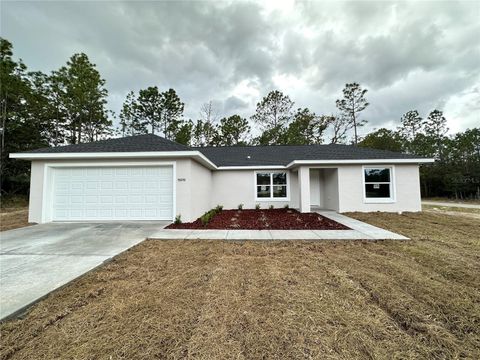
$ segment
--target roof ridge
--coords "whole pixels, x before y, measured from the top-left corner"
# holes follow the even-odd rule
[[[107,150],[120,151],[114,148],[124,147],[133,148],[150,147],[155,149],[143,151],[163,151],[174,150],[178,151],[183,150],[191,150],[192,148],[188,146],[163,137],[155,134],[147,133],[149,134],[140,134],[99,140],[95,141],[73,144],[69,144],[52,147],[46,147],[30,151],[26,151],[27,153],[34,152],[73,152],[73,150],[77,150],[80,152],[104,152]],[[163,147],[166,149],[159,149]]]
[[[274,144],[270,145],[232,145],[210,146],[198,146],[190,147],[195,149],[216,148],[249,148],[272,147],[301,147],[322,146],[355,146],[357,145],[349,144]]]

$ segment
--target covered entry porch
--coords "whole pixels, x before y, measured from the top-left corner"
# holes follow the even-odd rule
[[[309,212],[313,209],[324,209],[338,211],[339,209],[339,193],[338,168],[334,167],[300,166],[298,170],[299,202],[299,208],[301,212]]]

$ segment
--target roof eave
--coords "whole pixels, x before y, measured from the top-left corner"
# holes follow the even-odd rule
[[[217,169],[217,166],[199,151],[153,151],[149,152],[105,152],[67,153],[63,152],[55,153],[11,153],[10,158],[29,160],[63,160],[86,159],[121,159],[144,158],[192,158],[208,168],[212,170]]]
[[[295,160],[286,165],[255,165],[233,166],[217,166],[202,153],[196,150],[192,151],[162,151],[140,152],[100,152],[68,153],[63,152],[55,153],[11,153],[10,158],[29,160],[62,160],[85,159],[121,159],[144,158],[192,158],[206,167],[212,170],[263,169],[288,169],[297,167],[303,165],[331,165],[364,164],[410,164],[431,163],[435,160],[431,158],[387,159],[369,159],[335,160]]]
[[[340,164],[344,165],[353,164],[409,164],[432,163],[435,161],[433,158],[417,158],[391,159],[385,158],[383,159],[355,159],[333,160],[294,160],[285,166],[285,168],[292,168],[297,167],[303,165],[333,165]]]

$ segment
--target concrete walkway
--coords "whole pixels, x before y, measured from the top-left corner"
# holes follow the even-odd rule
[[[322,215],[348,227],[352,230],[192,230],[164,229],[153,233],[147,238],[160,240],[173,239],[206,239],[213,240],[217,239],[226,240],[385,240],[389,239],[398,240],[408,240],[407,237],[391,232],[328,210],[318,210],[317,212]]]
[[[464,203],[448,202],[427,201],[422,201],[422,205],[438,206],[453,207],[465,208],[480,209],[480,205],[478,204],[468,204]]]
[[[13,316],[58,288],[102,264],[106,261],[142,241],[151,233],[166,225],[168,222],[130,222],[114,223],[50,223],[21,228],[0,233],[0,320]]]

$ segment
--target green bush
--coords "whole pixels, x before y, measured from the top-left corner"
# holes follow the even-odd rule
[[[270,209],[274,209],[274,205],[270,205],[269,208]]]
[[[285,204],[284,207],[285,209],[289,209],[289,204]]]
[[[259,210],[261,206],[259,205],[261,204],[256,204],[255,209]]]
[[[245,204],[239,204],[238,206],[238,210],[242,210],[244,205]]]
[[[174,224],[180,224],[182,223],[181,216],[179,213],[175,218]]]
[[[219,205],[214,208],[208,211],[201,216],[200,219],[203,225],[205,226],[212,220],[214,216],[221,212],[223,210],[223,206]]]

